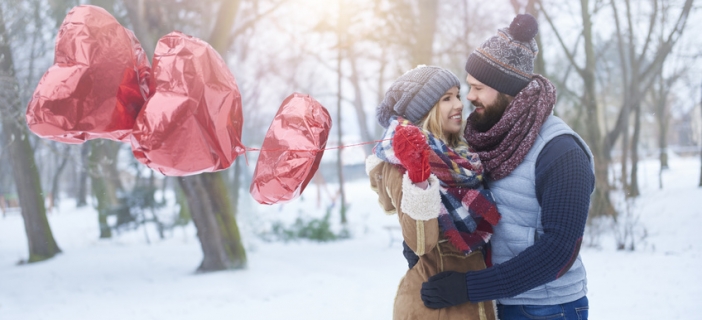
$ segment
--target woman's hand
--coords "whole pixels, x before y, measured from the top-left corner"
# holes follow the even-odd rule
[[[395,154],[402,165],[407,171],[409,177],[412,182],[419,187],[425,189],[428,185],[427,180],[432,172],[429,163],[429,155],[430,149],[426,142],[425,136],[417,127],[411,126],[398,126],[392,141]]]

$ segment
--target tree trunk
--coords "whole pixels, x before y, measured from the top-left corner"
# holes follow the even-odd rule
[[[336,123],[338,139],[338,145],[342,147],[343,141],[343,131],[341,119],[342,107],[342,78],[343,78],[341,66],[342,58],[342,51],[345,47],[344,34],[344,25],[341,21],[341,17],[343,16],[343,7],[342,2],[339,2],[338,12],[339,14],[337,24],[337,38],[338,42],[337,57],[337,119]],[[343,164],[342,152],[344,148],[337,148],[337,166],[340,200],[340,222],[345,225],[347,223],[346,210],[346,197],[344,185]]]
[[[237,210],[240,197],[240,187],[242,184],[242,173],[243,169],[242,158],[238,158],[233,162],[234,169],[233,176],[230,181],[228,188],[231,194],[232,204]],[[247,185],[246,183],[242,185]]]
[[[622,152],[620,161],[621,163],[621,174],[620,178],[622,186],[622,190],[629,190],[628,175],[628,166],[627,166],[629,159],[630,135],[630,131],[627,123],[625,129],[622,133],[622,139],[621,152]]]
[[[634,132],[633,137],[631,143],[631,159],[632,165],[630,182],[628,196],[633,198],[640,196],[640,190],[638,184],[638,148],[640,136],[641,126],[641,106],[639,102],[638,104],[634,106]]]
[[[117,193],[122,190],[116,167],[116,162],[117,154],[121,146],[119,142],[104,140],[90,140],[91,148],[89,159],[89,172],[93,194],[96,198],[97,202],[98,219],[100,231],[100,238],[109,238],[112,236],[110,227],[107,222],[107,216],[119,205]]]
[[[229,201],[227,188],[221,173],[206,173],[177,179],[187,199],[190,213],[197,229],[197,233],[204,255],[203,260],[196,271],[203,272],[242,268],[246,266],[246,254],[242,244],[233,208]]]
[[[419,10],[418,9],[419,15],[418,24],[415,26],[417,35],[415,41],[412,59],[412,69],[418,65],[423,64],[429,65],[432,64],[433,49],[433,45],[436,28],[438,5],[438,0],[418,0]]]
[[[356,66],[356,61],[354,57],[350,57],[350,61],[352,69],[351,81],[354,89],[354,100],[353,102],[356,114],[362,141],[371,141],[376,140],[371,136],[367,121],[367,116],[364,109],[363,96],[359,78]],[[373,145],[370,144],[363,145],[366,155],[370,155],[372,151]]]
[[[52,178],[52,183],[50,195],[50,202],[52,207],[57,204],[58,204],[60,179],[59,179],[69,159],[71,149],[70,146],[64,146],[64,152],[61,158],[61,162],[55,172]]]
[[[658,76],[659,84],[657,88],[653,91],[654,95],[653,103],[656,113],[655,113],[658,126],[658,137],[659,159],[660,164],[659,171],[659,189],[663,189],[662,172],[668,168],[667,135],[669,124],[669,115],[667,105],[667,87],[663,78],[662,74]]]
[[[604,150],[601,125],[600,120],[600,110],[596,100],[595,71],[595,56],[592,32],[592,24],[589,9],[589,0],[581,0],[581,12],[583,23],[583,31],[586,62],[585,68],[580,72],[584,82],[585,91],[584,94],[583,105],[586,109],[586,116],[588,125],[587,136],[589,138],[587,142],[591,147],[595,162],[595,171],[596,187],[592,199],[592,203],[589,214],[590,218],[604,215],[609,216],[616,216],[616,211],[613,206],[609,196],[610,186],[608,177],[609,161],[608,153]]]
[[[4,139],[3,144],[8,150],[22,215],[28,240],[29,254],[28,263],[49,259],[61,251],[57,245],[52,233],[46,214],[38,169],[35,162],[34,153],[29,141],[29,133],[24,122],[24,115],[18,94],[18,81],[15,75],[10,40],[5,27],[4,13],[0,5],[0,114],[2,118],[3,135]]]
[[[124,0],[123,3],[131,24],[133,31],[137,36],[148,58],[152,58],[153,56],[157,40],[160,35],[156,35],[157,30],[153,30],[153,28],[149,28],[149,19],[147,15],[147,8],[145,2],[146,0]]]
[[[87,198],[88,168],[87,170],[88,158],[91,147],[91,143],[86,141],[81,147],[81,155],[80,160],[81,162],[79,166],[80,173],[79,178],[79,185],[77,197],[77,207],[82,207],[87,205]]]
[[[3,117],[3,125],[4,137],[11,137],[3,142],[9,149],[15,183],[21,208],[21,213],[23,218],[29,246],[29,263],[48,259],[61,252],[53,236],[46,214],[39,175],[34,157],[34,153],[28,139],[28,133],[16,123]]]
[[[699,180],[698,187],[702,187],[702,144],[701,142],[700,159],[700,175]],[[700,113],[702,117],[702,95],[701,97],[700,104],[701,111]]]

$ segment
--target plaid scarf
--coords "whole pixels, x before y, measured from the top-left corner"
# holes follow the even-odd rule
[[[450,243],[466,254],[486,244],[489,240],[493,232],[492,226],[496,225],[500,218],[491,192],[482,188],[483,170],[480,160],[477,154],[473,152],[465,142],[461,141],[458,147],[450,148],[442,141],[429,132],[419,128],[425,136],[428,144],[432,151],[429,158],[431,172],[440,180],[442,205],[438,219],[441,230]],[[400,117],[393,117],[380,142],[374,148],[374,153],[382,160],[399,167],[404,173],[405,169],[395,155],[392,145],[392,139],[396,131],[397,126],[413,126],[411,122]]]

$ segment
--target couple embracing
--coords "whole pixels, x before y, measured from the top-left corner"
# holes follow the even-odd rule
[[[556,89],[548,79],[533,73],[533,62],[538,50],[534,37],[539,29],[536,20],[531,15],[518,15],[509,27],[501,30],[469,55],[465,68],[469,90],[466,98],[476,108],[463,123],[463,105],[459,94],[461,81],[447,69],[430,66],[420,66],[402,75],[391,85],[377,110],[377,120],[387,130],[365,163],[372,187],[378,194],[380,205],[388,213],[397,213],[404,238],[404,254],[410,267],[399,286],[394,305],[393,319],[587,319],[588,307],[585,269],[579,255],[591,194],[594,188],[593,157],[587,145],[569,126],[551,114],[556,101]]]

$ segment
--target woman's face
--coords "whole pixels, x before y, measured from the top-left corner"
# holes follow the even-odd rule
[[[439,99],[439,114],[444,136],[448,136],[451,134],[461,133],[463,117],[462,115],[463,105],[460,99],[458,87],[452,87]]]

